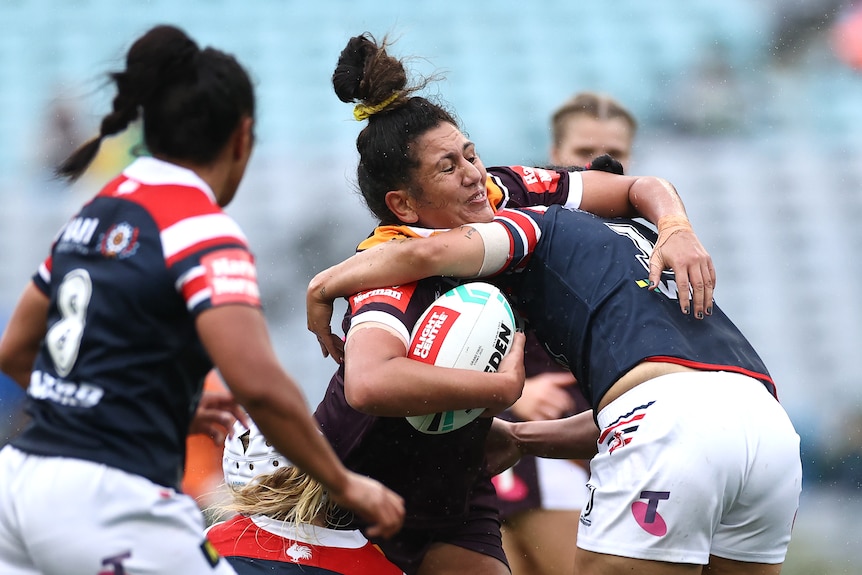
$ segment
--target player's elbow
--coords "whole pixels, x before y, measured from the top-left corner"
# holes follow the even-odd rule
[[[372,372],[366,370],[362,370],[351,375],[345,373],[344,388],[345,400],[354,409],[362,413],[373,415],[388,415],[386,408],[387,402],[386,393],[379,384],[380,378]]]
[[[352,408],[360,412],[370,414],[374,414],[374,408],[378,401],[375,392],[374,387],[368,380],[368,378],[358,377],[353,378],[345,378],[344,391],[345,395],[345,399]]]
[[[4,374],[16,382],[21,388],[26,388],[28,384],[33,365],[21,359],[24,354],[15,353],[5,345],[0,345],[0,374]]]

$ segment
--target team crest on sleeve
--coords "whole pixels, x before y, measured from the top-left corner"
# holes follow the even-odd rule
[[[106,257],[123,259],[131,256],[135,254],[139,246],[138,239],[139,229],[125,221],[121,223],[112,225],[99,239],[99,251]]]
[[[205,280],[211,292],[210,300],[213,306],[230,303],[242,303],[256,306],[260,306],[260,296],[255,265],[251,254],[247,251],[240,249],[223,249],[209,253],[201,258],[201,264],[205,271]]]

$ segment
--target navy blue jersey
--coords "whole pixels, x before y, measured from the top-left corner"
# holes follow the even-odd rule
[[[27,409],[32,421],[12,444],[26,452],[91,460],[143,476],[159,484],[176,487],[181,477],[185,456],[185,441],[206,373],[213,367],[198,338],[194,322],[196,315],[212,306],[233,303],[260,305],[253,259],[239,226],[218,207],[208,186],[191,171],[151,158],[138,159],[80,210],[59,232],[50,254],[33,280],[50,299],[47,334],[36,360],[28,391]]]
[[[509,261],[502,271],[514,272],[494,278],[506,291],[553,357],[571,369],[594,409],[612,385],[625,373],[643,361],[665,361],[702,369],[734,371],[758,378],[775,395],[775,387],[764,363],[740,331],[715,303],[711,317],[701,320],[681,313],[673,271],[664,271],[657,291],[648,290],[649,260],[657,234],[649,228],[630,219],[604,219],[585,212],[554,206],[547,208],[500,210],[494,220],[506,228],[510,244]]]

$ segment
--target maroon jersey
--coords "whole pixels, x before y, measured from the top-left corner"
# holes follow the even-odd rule
[[[348,468],[377,479],[404,497],[407,515],[405,521],[407,527],[439,526],[451,519],[464,517],[467,512],[469,495],[476,481],[489,481],[480,477],[483,464],[485,438],[490,424],[490,418],[479,418],[459,429],[446,434],[430,435],[417,431],[402,417],[380,417],[362,413],[349,406],[345,398],[342,366],[334,376],[315,414],[325,435]],[[427,307],[443,293],[455,285],[452,281],[440,278],[430,278],[414,284],[360,293],[352,297],[345,321],[345,332],[353,319],[372,319],[408,333]]]

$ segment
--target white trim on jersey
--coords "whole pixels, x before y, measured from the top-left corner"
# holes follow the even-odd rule
[[[186,308],[190,311],[194,310],[201,302],[208,300],[212,297],[212,289],[208,288],[203,289],[199,290],[189,297],[186,303]]]
[[[235,237],[247,245],[247,239],[236,222],[225,213],[216,213],[186,218],[167,227],[160,233],[165,260],[169,260],[175,255],[191,248],[197,244],[217,237]]]
[[[250,517],[251,521],[261,529],[285,539],[327,547],[350,549],[359,549],[366,545],[368,541],[359,530],[337,530],[309,524],[294,524],[268,517],[264,515],[254,515]]]
[[[582,171],[573,171],[569,173],[569,189],[567,199],[564,205],[564,207],[571,209],[578,209],[582,201],[583,195],[583,188]]]
[[[182,291],[183,286],[193,280],[205,275],[206,271],[204,265],[198,265],[191,268],[181,275],[178,278],[175,283],[175,287],[178,292]]]
[[[44,261],[38,266],[38,274],[42,280],[48,284],[50,284],[51,278],[51,272],[48,268]]]
[[[147,185],[177,185],[201,188],[215,205],[216,201],[215,196],[208,184],[193,171],[152,157],[140,157],[122,171],[123,175],[131,179]]]
[[[351,324],[347,336],[361,324],[369,322],[374,322],[380,324],[390,329],[396,334],[402,338],[406,348],[409,344],[410,338],[410,332],[405,325],[394,317],[389,313],[377,310],[368,310],[370,311],[361,312],[351,318]]]

